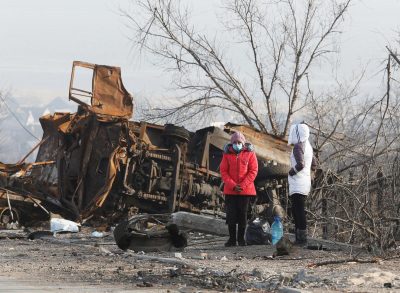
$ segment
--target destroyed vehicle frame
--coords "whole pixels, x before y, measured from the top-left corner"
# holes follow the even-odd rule
[[[169,124],[163,125],[129,121],[133,111],[132,98],[123,85],[120,68],[75,61],[72,68],[70,87],[70,99],[78,103],[77,113],[56,113],[43,116],[39,119],[43,129],[43,138],[40,144],[36,162],[56,162],[51,164],[41,164],[33,167],[28,176],[20,176],[18,186],[24,186],[27,192],[42,196],[44,201],[49,198],[63,208],[66,217],[75,220],[81,220],[95,215],[105,217],[112,221],[138,212],[159,213],[170,213],[182,210],[197,213],[205,213],[224,216],[224,197],[221,191],[222,183],[219,168],[223,153],[223,148],[234,131],[242,131],[250,143],[254,144],[259,166],[259,170],[255,183],[257,191],[257,199],[252,206],[252,212],[259,214],[263,213],[271,219],[273,213],[281,213],[280,203],[287,199],[287,177],[290,149],[286,141],[274,136],[266,134],[247,126],[229,123],[222,129],[215,127],[208,127],[192,132],[182,127]],[[93,71],[91,90],[80,89],[75,86],[76,71],[79,66]],[[82,96],[89,98],[89,102],[81,100]]]

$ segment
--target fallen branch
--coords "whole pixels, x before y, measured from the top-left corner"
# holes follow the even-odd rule
[[[147,255],[139,255],[132,253],[128,252],[130,256],[131,256],[137,260],[156,261],[161,263],[165,263],[175,265],[181,265],[189,268],[196,269],[198,268],[198,266],[191,264],[182,260],[171,258],[159,257]]]
[[[315,263],[308,264],[307,267],[312,268],[318,267],[331,264],[339,264],[352,262],[361,263],[377,263],[383,260],[379,258],[367,259],[349,258],[345,259],[331,260]]]

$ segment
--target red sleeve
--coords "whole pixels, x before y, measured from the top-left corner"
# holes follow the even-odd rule
[[[229,190],[233,190],[233,188],[237,185],[235,181],[233,180],[229,174],[229,163],[226,154],[223,154],[222,163],[221,161],[220,167],[220,171],[222,179],[225,185]]]
[[[241,185],[242,189],[246,189],[247,186],[253,183],[257,175],[258,171],[258,164],[256,156],[257,155],[253,152],[251,152],[251,155],[249,159],[248,168],[246,176],[240,184],[240,187]]]

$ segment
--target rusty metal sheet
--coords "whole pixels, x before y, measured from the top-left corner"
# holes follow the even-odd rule
[[[88,110],[98,115],[100,120],[108,120],[112,117],[130,119],[133,112],[133,107],[132,96],[127,91],[122,83],[121,74],[121,69],[117,67],[93,64],[78,61],[74,61],[73,64],[70,84],[69,95],[70,99],[81,105]],[[93,70],[92,85],[92,91],[87,91],[74,87],[75,75],[74,77],[76,67],[81,67],[88,68]],[[82,101],[82,97],[90,98],[91,102],[91,106]]]
[[[26,168],[27,164],[24,163],[20,164],[8,164],[0,162],[0,172],[3,172],[8,174],[12,174],[22,170],[25,168]]]
[[[91,215],[95,209],[102,207],[109,195],[118,172],[119,168],[119,163],[122,155],[124,157],[124,151],[118,146],[111,154],[108,163],[104,184],[97,192],[91,201],[82,212],[83,217],[87,217]]]

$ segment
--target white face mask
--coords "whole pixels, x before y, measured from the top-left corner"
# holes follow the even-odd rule
[[[243,147],[243,144],[239,142],[235,143],[232,144],[234,150],[237,152],[241,151]]]

